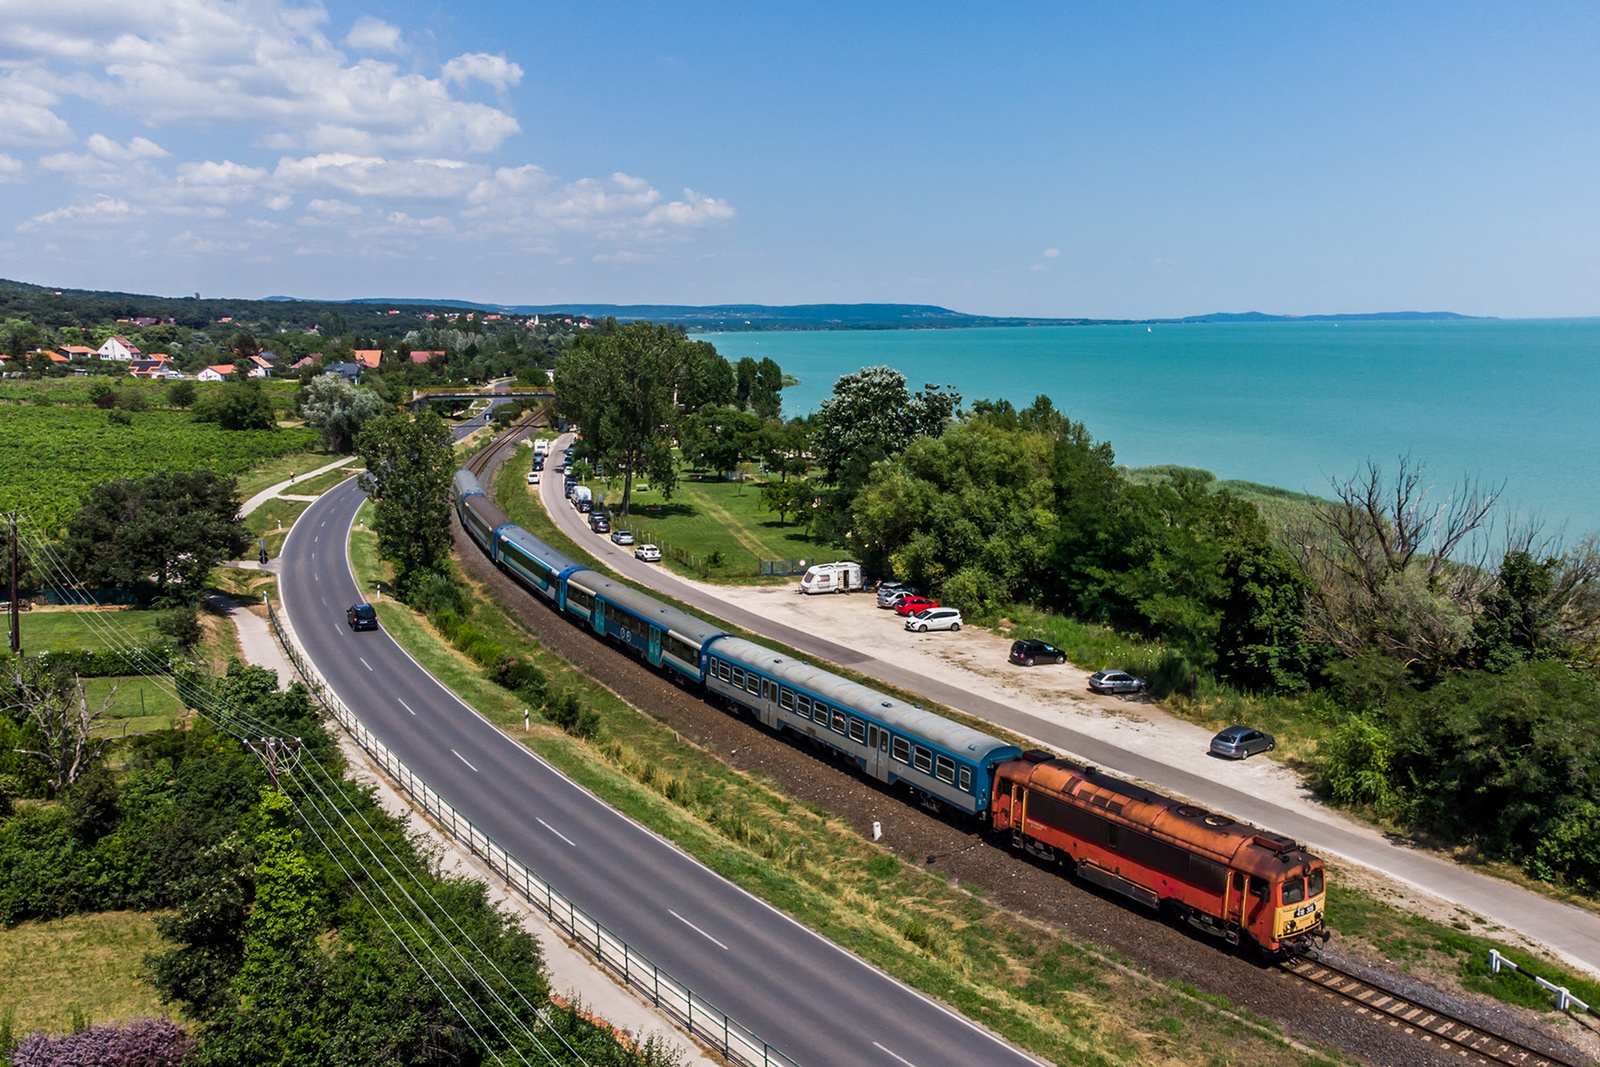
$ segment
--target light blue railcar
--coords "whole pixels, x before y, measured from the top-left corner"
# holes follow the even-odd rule
[[[492,558],[532,591],[553,602],[559,610],[565,610],[564,595],[565,581],[571,574],[587,569],[518,526],[508,525],[496,530]]]
[[[988,810],[993,767],[1023,754],[1018,747],[741,638],[725,636],[709,642],[702,657],[706,689],[751,711],[770,727],[804,735],[852,757],[866,774],[890,784],[905,783],[932,806],[948,806],[971,815]]]
[[[653,666],[664,667],[697,684],[702,681],[703,646],[726,633],[719,628],[591,570],[574,571],[562,579],[565,595],[564,610],[588,623],[595,633],[608,637],[629,648]]]

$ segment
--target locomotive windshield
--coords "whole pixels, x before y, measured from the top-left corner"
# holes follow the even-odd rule
[[[1305,880],[1298,876],[1287,878],[1282,884],[1282,891],[1281,900],[1284,905],[1296,904],[1305,899]]]
[[[1308,875],[1309,887],[1309,892],[1311,896],[1316,896],[1321,895],[1324,891],[1324,869],[1319,866],[1310,870]]]

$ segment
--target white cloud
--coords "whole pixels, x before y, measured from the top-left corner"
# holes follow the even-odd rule
[[[92,219],[98,222],[117,221],[127,216],[130,212],[129,204],[124,200],[103,196],[90,203],[65,206],[37,216],[17,228],[21,230],[31,229],[36,226]]]
[[[22,162],[0,152],[0,183],[19,180],[24,168]]]
[[[325,215],[360,215],[363,210],[360,206],[346,203],[337,199],[312,199],[308,204],[308,210],[316,214]]]
[[[1060,254],[1058,249],[1054,248],[1050,248],[1045,250],[1042,254],[1043,258],[1058,258]]]
[[[329,187],[351,195],[418,198],[454,198],[467,194],[487,172],[486,167],[448,159],[391,160],[372,156],[358,156],[347,153],[325,153],[298,159],[282,158],[273,172],[273,181],[282,186],[298,189]]]
[[[264,203],[267,208],[274,211],[282,211],[293,205],[293,198],[285,194],[278,194],[267,199]]]
[[[129,162],[137,160],[163,158],[171,154],[153,142],[143,137],[136,136],[125,147],[99,133],[94,133],[85,142],[91,154],[101,159],[111,162]]]
[[[701,196],[686,187],[683,191],[684,199],[657,206],[646,215],[644,222],[647,226],[672,226],[682,228],[714,224],[727,221],[734,216],[735,211],[725,200]]]
[[[180,163],[177,169],[179,182],[198,186],[253,185],[262,182],[269,176],[265,169],[236,163],[230,160],[225,160],[219,163],[211,161]]]
[[[462,54],[448,62],[443,66],[442,77],[445,82],[458,83],[464,85],[473,80],[482,82],[502,92],[511,86],[519,84],[523,76],[523,70],[518,64],[508,61],[504,55],[492,55],[485,53]]]
[[[35,5],[23,10],[14,1],[0,23],[0,52],[11,66],[28,69],[26,81],[15,70],[0,88],[0,136],[23,143],[59,143],[70,138],[70,128],[50,110],[61,95],[77,95],[136,116],[150,124],[243,123],[260,127],[263,140],[281,147],[363,151],[490,151],[521,129],[508,111],[453,97],[451,86],[474,78],[501,89],[520,80],[521,69],[503,58],[476,54],[450,61],[448,78],[401,72],[394,64],[366,58],[351,62],[321,31],[329,16],[321,5],[299,6],[285,0],[79,0],[71,4]],[[373,19],[350,32],[364,44],[391,40],[382,24]]]
[[[363,16],[358,18],[344,39],[344,43],[355,50],[368,53],[379,52],[400,55],[410,50],[401,38],[400,28],[373,17]]]

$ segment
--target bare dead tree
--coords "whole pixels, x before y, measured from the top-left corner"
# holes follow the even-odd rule
[[[18,747],[15,751],[45,763],[49,775],[48,782],[54,793],[74,783],[103,752],[111,738],[94,735],[95,728],[108,713],[116,692],[115,684],[97,709],[91,710],[82,680],[75,674],[68,678],[33,660],[18,661],[13,678],[13,701],[6,711],[21,711],[32,728],[30,742],[34,747]]]
[[[1466,639],[1479,594],[1493,577],[1488,567],[1494,511],[1504,488],[1467,477],[1443,500],[1434,499],[1425,466],[1402,455],[1392,480],[1375,461],[1349,480],[1332,482],[1333,500],[1314,509],[1308,522],[1287,532],[1290,545],[1317,589],[1308,613],[1313,634],[1350,656],[1376,649],[1409,662],[1445,663]]]

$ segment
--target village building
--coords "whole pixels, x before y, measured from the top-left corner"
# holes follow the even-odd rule
[[[115,336],[110,338],[101,345],[97,353],[102,360],[110,360],[126,362],[139,358],[142,354],[138,347],[128,340],[120,336]]]
[[[235,372],[235,364],[210,365],[200,371],[196,377],[198,381],[213,382],[219,382],[224,380]]]

